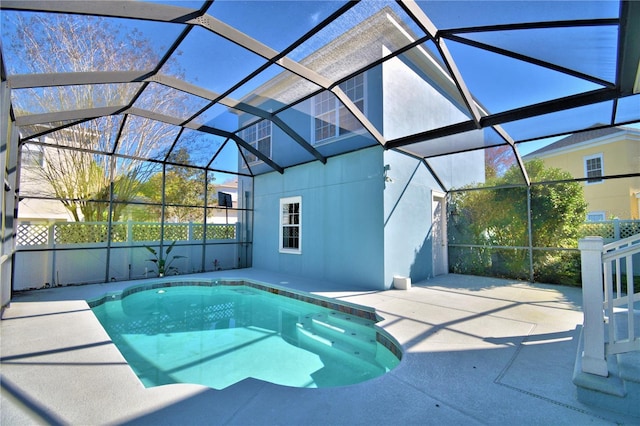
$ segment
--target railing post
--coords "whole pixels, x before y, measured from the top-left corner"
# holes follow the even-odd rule
[[[581,252],[581,265],[584,321],[583,326],[583,340],[584,346],[582,356],[582,371],[588,373],[606,377],[608,373],[607,363],[605,357],[605,348],[604,333],[605,329],[603,307],[603,290],[602,259],[603,237],[587,237],[580,240],[578,246]]]

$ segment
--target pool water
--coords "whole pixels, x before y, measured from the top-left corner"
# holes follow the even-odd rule
[[[394,368],[399,362],[398,357],[378,341],[374,321],[246,286],[215,285],[167,287],[138,291],[121,298],[115,297],[93,307],[94,313],[131,367],[146,387],[175,383],[201,384],[216,389],[222,389],[250,377],[281,385],[306,388],[341,386],[357,383],[377,377]]]

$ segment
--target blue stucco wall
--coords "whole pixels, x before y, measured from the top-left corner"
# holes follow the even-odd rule
[[[384,281],[386,289],[391,286],[395,275],[410,277],[413,283],[433,277],[432,228],[432,190],[446,192],[421,160],[395,151],[385,151],[384,163],[389,168],[388,175],[391,181],[385,183],[384,198],[384,242],[385,260]],[[382,70],[382,81],[383,125],[385,138],[391,139],[423,131],[432,127],[465,121],[469,118],[462,112],[460,104],[444,89],[436,89],[430,84],[430,77],[423,71],[430,68],[428,58],[415,56],[411,58],[395,58],[384,63]],[[464,170],[462,174],[469,172],[474,176],[484,171],[482,159],[483,152],[479,151],[480,159]],[[452,94],[456,88],[451,85]]]
[[[432,216],[432,189],[441,190],[433,177],[421,160],[393,151],[385,151],[384,162],[389,168],[387,174],[390,180],[385,183],[384,196],[384,240],[385,262],[384,280],[386,289],[392,285],[394,275],[411,277],[412,282],[423,281],[432,276],[432,238],[431,234]]]
[[[460,105],[453,100],[443,89],[438,89],[431,86],[429,77],[408,61],[398,57],[385,62],[382,67],[383,113],[383,119],[384,137],[389,140],[421,132],[436,127],[458,123],[469,120],[468,116],[462,112]],[[451,93],[455,91],[455,86],[450,84]]]
[[[270,173],[254,177],[254,214],[253,265],[258,268],[333,281],[367,289],[385,289],[391,287],[394,275],[409,276],[415,283],[433,276],[431,228],[432,190],[444,191],[422,161],[397,151],[386,151],[380,146],[362,149],[373,142],[362,135],[354,135],[316,146],[321,153],[330,157],[326,165],[316,161],[285,169],[284,174]],[[455,101],[445,92],[433,89],[419,67],[406,59],[421,60],[425,58],[398,58],[367,71],[367,95],[366,114],[376,128],[388,139],[422,131],[433,124],[454,123],[467,119]],[[279,199],[293,196],[302,196],[302,254],[279,254]],[[310,141],[313,125],[310,104],[308,100],[280,114],[294,130]],[[273,157],[286,164],[291,153],[274,152]],[[388,175],[393,182],[384,182],[384,166],[389,165]],[[282,138],[279,129],[274,129],[273,138]],[[336,155],[338,151],[352,149],[351,153]]]
[[[358,288],[379,289],[384,288],[384,255],[383,198],[384,192],[382,164],[383,160],[383,148],[374,147],[343,155],[329,158],[326,164],[314,162],[286,169],[284,174],[272,173],[256,176],[254,180],[254,211],[253,266],[258,268],[341,283]],[[282,197],[302,196],[302,254],[284,254],[279,252],[279,202]]]

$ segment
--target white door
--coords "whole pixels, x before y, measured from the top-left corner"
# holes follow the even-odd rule
[[[446,218],[446,201],[445,194],[440,192],[432,191],[432,238],[433,276],[448,274],[448,252],[447,241]]]

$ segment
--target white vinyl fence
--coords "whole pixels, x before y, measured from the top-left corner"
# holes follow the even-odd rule
[[[111,224],[111,234],[107,222],[39,222],[18,220],[16,240],[14,287],[16,291],[35,288],[126,280],[158,276],[155,264],[149,260],[154,257],[145,246],[151,247],[159,253],[161,236],[163,236],[163,256],[167,247],[175,241],[175,245],[168,257],[177,256],[172,265],[177,269],[172,272],[181,274],[244,267],[246,246],[239,237],[241,224],[164,223],[164,227],[159,223],[137,222],[119,222]]]

